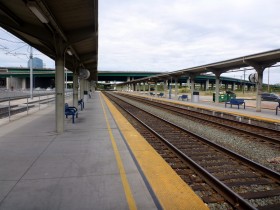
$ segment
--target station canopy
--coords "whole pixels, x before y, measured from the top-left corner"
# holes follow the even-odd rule
[[[275,50],[254,54],[240,57],[223,61],[218,62],[199,66],[175,71],[156,75],[144,78],[138,79],[128,82],[122,84],[148,81],[157,81],[167,79],[171,77],[179,77],[184,76],[199,75],[199,74],[211,72],[215,74],[217,73],[220,74],[224,73],[230,70],[238,69],[250,66],[255,67],[267,68],[279,62],[280,62],[280,49]]]
[[[62,43],[63,49],[66,45],[65,62],[65,66],[71,70],[77,65],[81,68],[88,69],[91,75],[89,80],[97,80],[98,40],[98,0],[14,0],[0,1],[0,26],[12,34],[21,39],[54,60],[60,49],[58,43]]]

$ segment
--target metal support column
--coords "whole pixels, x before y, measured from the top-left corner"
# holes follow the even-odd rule
[[[261,98],[262,92],[263,76],[263,72],[265,68],[257,68],[256,71],[257,69],[258,76],[258,80],[256,86],[257,90],[256,105],[256,112],[261,112]]]
[[[193,103],[193,94],[195,87],[195,75],[191,75],[190,77],[191,83],[191,100]]]
[[[84,79],[81,79],[80,77],[80,99],[83,99],[84,97]]]
[[[157,96],[158,92],[158,88],[157,81],[155,81],[155,96]]]
[[[168,97],[168,90],[167,92],[168,86],[168,80],[165,80],[164,85],[164,94],[167,99]]]
[[[178,79],[176,76],[175,81],[175,99],[177,99],[178,95]]]
[[[219,93],[220,87],[219,89],[220,83],[220,77],[221,73],[217,72],[215,74],[216,77],[215,82],[215,103],[218,104],[219,102]]]
[[[170,82],[168,82],[168,98],[171,99],[172,89],[172,77]]]
[[[55,64],[56,68],[55,75],[55,80],[56,104],[56,131],[59,133],[63,133],[64,131],[64,113],[65,109],[64,82],[64,56],[63,54],[61,55],[57,55],[55,59]]]
[[[79,89],[78,80],[78,75],[74,70],[73,75],[73,105],[74,107],[78,107],[78,87]]]

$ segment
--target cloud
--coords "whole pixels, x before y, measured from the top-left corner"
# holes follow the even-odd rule
[[[98,70],[154,71],[162,72],[182,69],[211,63],[280,48],[280,15],[279,11],[280,2],[276,0],[265,1],[261,0],[171,0],[102,0],[99,4],[99,41]],[[16,52],[27,54],[23,56],[7,56],[1,48],[3,44],[10,49],[15,49],[19,44],[14,46],[0,39],[0,65],[27,65],[28,52],[26,47]],[[49,68],[54,67],[54,61],[38,53]],[[279,82],[279,74],[275,74],[272,81]],[[0,37],[7,37],[6,32],[0,31]],[[6,39],[18,40],[15,36]]]
[[[152,1],[144,0],[140,1],[132,0],[121,0],[119,1],[105,0],[100,2],[99,19],[99,70],[116,70],[171,71],[210,63],[270,50],[278,49],[280,45],[280,41],[279,37],[280,31],[280,15],[278,11],[279,1],[273,0],[268,2],[261,0],[227,0],[223,1],[215,0],[175,0],[171,1],[163,0],[156,0]]]

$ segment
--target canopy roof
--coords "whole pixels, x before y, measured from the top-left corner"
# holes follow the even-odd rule
[[[228,60],[218,62],[185,69],[180,70],[167,73],[160,74],[144,78],[135,80],[128,82],[127,82],[123,84],[130,83],[134,83],[138,82],[151,80],[152,81],[167,79],[171,77],[178,77],[186,75],[190,76],[191,75],[198,75],[202,73],[204,73],[211,72],[215,74],[217,73],[219,74],[224,73],[230,70],[251,66],[255,68],[265,68],[273,65],[280,61],[280,50],[279,49],[246,56],[236,58]]]
[[[58,46],[59,43],[68,48],[67,53],[65,53],[65,65],[68,69],[72,69],[77,65],[81,68],[86,68],[91,72],[90,80],[96,80],[97,76],[98,38],[98,0],[20,0],[0,1],[0,26],[14,35],[18,37],[54,60],[59,51]]]

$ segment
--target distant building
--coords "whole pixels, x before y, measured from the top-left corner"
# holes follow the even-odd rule
[[[32,59],[33,63],[32,61],[32,66],[33,68],[37,68],[40,69],[41,68],[42,70],[43,66],[43,60],[39,58],[35,57]],[[28,68],[30,68],[30,59],[28,62]]]

